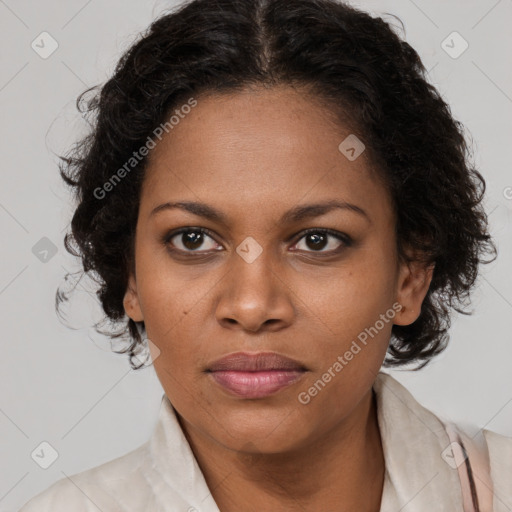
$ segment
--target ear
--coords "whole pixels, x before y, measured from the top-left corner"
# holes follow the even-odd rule
[[[134,321],[137,322],[143,321],[143,316],[137,291],[136,281],[132,273],[129,278],[127,289],[124,296],[123,303],[126,314]]]
[[[428,291],[432,279],[435,264],[428,265],[419,260],[415,260],[411,262],[404,262],[400,264],[399,276],[397,286],[397,302],[402,305],[402,309],[395,317],[394,324],[399,325],[410,325],[420,316],[422,303]]]

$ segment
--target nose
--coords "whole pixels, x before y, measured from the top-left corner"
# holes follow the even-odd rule
[[[284,272],[280,271],[276,262],[272,262],[270,251],[263,251],[258,258],[249,263],[236,253],[233,254],[233,261],[229,261],[230,269],[222,281],[216,309],[216,316],[219,323],[226,328],[257,332],[261,331],[272,332],[282,329],[291,324],[296,313],[291,298],[293,294]]]

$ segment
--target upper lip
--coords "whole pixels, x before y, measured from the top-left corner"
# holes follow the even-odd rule
[[[302,371],[307,369],[301,363],[290,358],[274,352],[262,352],[256,353],[238,352],[230,354],[219,359],[212,363],[207,369],[207,371],[225,371],[229,370],[236,371],[244,371],[289,370]]]

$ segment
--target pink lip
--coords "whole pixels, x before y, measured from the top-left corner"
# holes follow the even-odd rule
[[[285,387],[290,385],[299,379],[304,375],[305,371],[279,370],[269,370],[267,371],[248,372],[242,371],[216,371],[210,373],[214,380],[227,390],[236,395],[245,398],[262,398],[275,393]]]
[[[275,393],[299,380],[304,374],[307,369],[301,363],[282,355],[272,352],[249,353],[239,352],[224,357],[211,364],[207,370],[214,380],[230,393],[243,398],[261,398]]]

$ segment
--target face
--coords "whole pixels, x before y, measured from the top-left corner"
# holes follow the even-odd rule
[[[135,246],[135,275],[131,276],[124,302],[126,312],[134,321],[145,321],[147,336],[154,345],[154,367],[166,393],[185,425],[228,449],[243,450],[249,443],[261,452],[286,452],[316,441],[356,414],[364,397],[368,397],[387,350],[393,323],[407,325],[417,318],[432,275],[420,266],[400,264],[396,250],[395,223],[391,200],[382,184],[370,174],[366,152],[351,160],[338,147],[352,131],[329,120],[328,113],[316,102],[288,87],[270,89],[255,89],[224,96],[197,97],[197,105],[170,130],[151,152],[141,194]],[[240,394],[223,386],[209,369],[217,359],[236,353],[273,352],[299,363],[303,371],[262,374],[263,396]],[[277,381],[283,387],[269,389]]]

